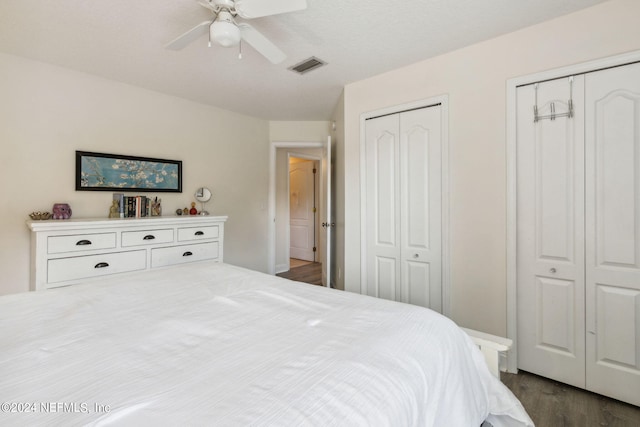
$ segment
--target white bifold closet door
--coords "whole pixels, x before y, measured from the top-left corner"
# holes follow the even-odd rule
[[[519,87],[517,94],[517,258],[518,368],[640,406],[640,64],[635,64],[573,76],[572,93],[569,78],[543,82],[537,85],[537,104],[541,115],[551,115],[551,102],[557,114],[568,110],[567,99],[573,98],[574,116],[540,120],[534,123],[532,106],[536,103],[534,85]]]
[[[583,90],[584,77],[576,76],[573,83],[573,102],[577,107],[573,118],[566,117],[534,122],[533,107],[536,98],[533,84],[517,90],[517,305],[518,329],[518,368],[579,387],[585,387],[585,375],[584,224],[584,108]],[[540,83],[536,92],[541,115],[550,114],[550,102],[554,102],[558,111],[566,111],[571,92],[568,78]]]
[[[366,173],[366,291],[368,295],[424,306],[442,313],[442,295],[441,168],[441,106],[437,105],[370,119],[366,121],[365,163]]]
[[[640,63],[586,74],[586,124],[585,128],[586,206],[586,377],[587,389],[640,406]]]

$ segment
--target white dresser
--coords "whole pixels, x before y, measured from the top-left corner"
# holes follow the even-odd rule
[[[88,219],[28,221],[28,225],[31,230],[31,290],[39,290],[69,285],[108,275],[149,269],[190,262],[209,260],[223,261],[224,224],[228,216],[174,216],[166,217],[111,219]]]

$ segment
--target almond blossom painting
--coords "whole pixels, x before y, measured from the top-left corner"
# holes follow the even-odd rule
[[[181,192],[182,161],[178,161],[149,158],[76,151],[76,190],[104,190],[135,191],[139,190],[165,192]]]

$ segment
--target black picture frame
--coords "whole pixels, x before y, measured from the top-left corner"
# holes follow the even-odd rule
[[[76,172],[75,181],[76,191],[106,191],[129,192],[137,191],[150,192],[182,192],[182,161],[124,155],[80,151],[76,151]]]

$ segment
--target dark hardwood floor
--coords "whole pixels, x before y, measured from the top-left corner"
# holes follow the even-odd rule
[[[277,274],[277,276],[286,278],[292,280],[308,283],[310,284],[322,286],[322,263],[309,263],[309,264],[294,268],[292,268],[286,272]]]
[[[521,370],[518,374],[501,373],[501,380],[520,400],[537,427],[589,427],[594,426],[627,427],[640,427],[640,408],[635,406],[535,375]]]

